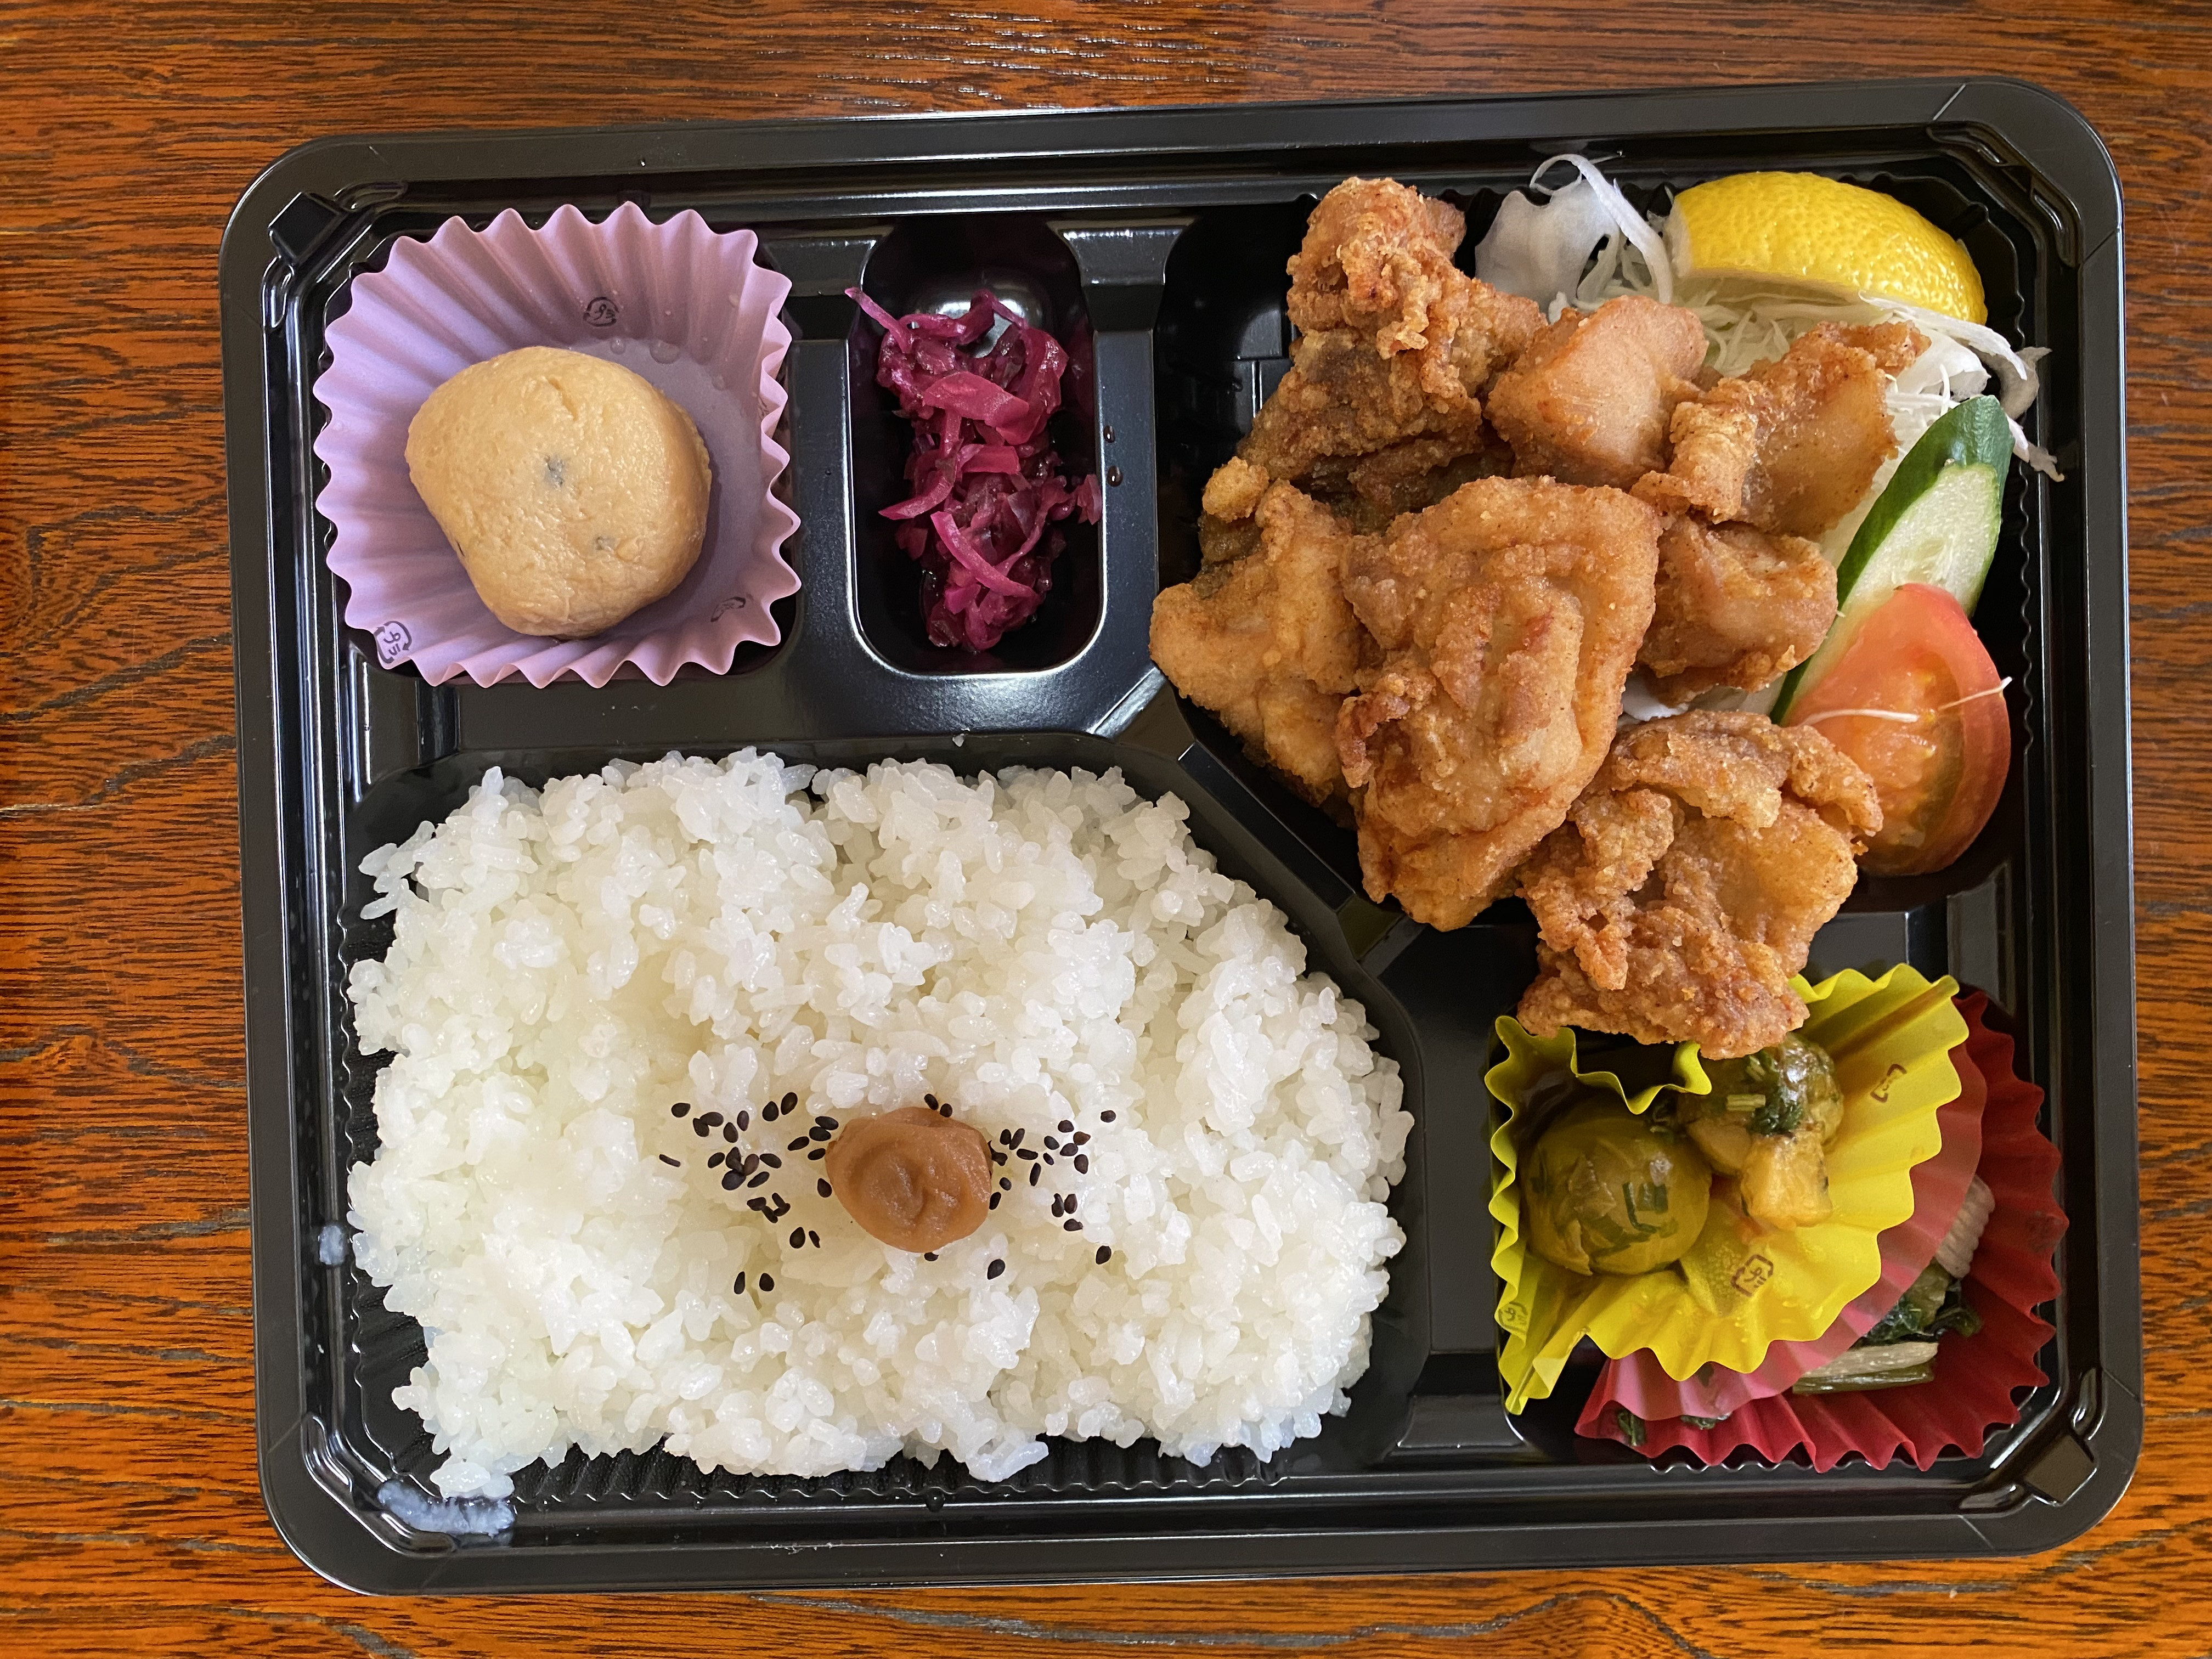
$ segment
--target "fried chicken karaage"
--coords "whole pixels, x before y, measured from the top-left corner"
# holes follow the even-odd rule
[[[1808,1013],[1788,981],[1803,967],[1813,934],[1832,917],[1856,882],[1856,854],[1881,824],[1881,811],[1867,775],[1814,730],[1777,727],[1753,713],[1693,712],[1631,727],[1620,737],[1587,790],[1528,862],[1519,886],[1540,926],[1539,975],[1520,1001],[1519,1019],[1532,1030],[1549,1035],[1565,1024],[1656,1043],[1692,1039],[1711,1057],[1735,1058],[1780,1042]]]
[[[1433,467],[1485,445],[1480,398],[1498,373],[1523,349],[1542,324],[1534,302],[1497,290],[1458,270],[1451,258],[1465,229],[1459,210],[1389,180],[1352,179],[1334,188],[1315,210],[1299,252],[1291,259],[1287,313],[1299,331],[1290,367],[1237,453],[1273,480],[1303,483],[1322,459],[1367,456],[1413,439],[1429,442]]]
[[[1622,296],[1588,313],[1570,311],[1540,333],[1498,379],[1486,404],[1491,421],[1513,447],[1521,475],[1550,477],[1571,483],[1627,487],[1664,464],[1670,418],[1678,406],[1698,393],[1694,380],[1707,349],[1704,331],[1694,313],[1640,296]]]
[[[1246,507],[1243,493],[1257,476],[1252,469],[1223,470],[1221,506],[1243,507],[1256,532],[1256,546],[1245,556],[1208,564],[1193,582],[1164,590],[1153,605],[1150,647],[1154,660],[1183,695],[1212,712],[1250,750],[1278,769],[1310,800],[1322,801],[1341,781],[1334,736],[1338,709],[1352,690],[1367,639],[1346,599],[1340,575],[1349,535],[1328,511],[1289,484],[1265,485]]]
[[[1721,685],[1752,690],[1765,686],[1818,650],[1837,614],[1836,573],[1815,544],[1788,535],[1770,536],[1747,525],[1710,526],[1686,515],[1669,520],[1659,542],[1659,570],[1653,623],[1643,643],[1638,659],[1653,675],[1656,694],[1665,702],[1679,704]]]
[[[1509,888],[1521,860],[1555,825],[1601,761],[1619,717],[1621,689],[1651,617],[1659,516],[1624,493],[1524,479],[1488,478],[1467,484],[1436,507],[1398,520],[1383,536],[1352,538],[1345,550],[1343,592],[1383,654],[1358,675],[1358,695],[1344,703],[1335,727],[1344,778],[1353,788],[1363,877],[1372,898],[1395,897],[1410,915],[1440,927],[1459,927]]]
[[[1855,881],[1855,845],[1880,824],[1865,775],[1812,731],[1778,732],[1759,715],[1695,713],[1617,732],[1624,680],[1639,659],[1668,701],[1768,684],[1815,651],[1835,617],[1835,574],[1813,540],[1857,502],[1894,445],[1885,406],[1888,380],[1926,345],[1909,325],[1814,328],[1778,360],[1715,382],[1695,313],[1632,295],[1544,326],[1536,306],[1466,276],[1453,262],[1464,226],[1457,210],[1387,180],[1349,179],[1323,198],[1289,267],[1293,361],[1246,437],[1204,489],[1199,576],[1158,599],[1152,649],[1169,678],[1315,803],[1349,799],[1366,891],[1437,927],[1457,927],[1516,886],[1538,915],[1542,973],[1521,1012],[1539,1030],[1567,1022],[1656,1041],[1693,1036],[1717,1055],[1770,1045],[1804,1016],[1786,981]]]
[[[1798,338],[1783,356],[1724,380],[1673,409],[1669,431],[1674,453],[1666,468],[1630,483],[1638,496],[1668,514],[1698,513],[1712,522],[1743,521],[1769,532],[1817,538],[1843,518],[1865,495],[1882,462],[1897,448],[1885,398],[1889,380],[1927,349],[1927,339],[1907,323],[1869,325],[1820,325]]]

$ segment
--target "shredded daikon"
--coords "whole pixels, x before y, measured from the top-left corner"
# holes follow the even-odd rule
[[[1674,273],[1662,236],[1593,162],[1577,154],[1551,156],[1534,172],[1528,188],[1548,197],[1540,206],[1521,191],[1509,194],[1475,251],[1477,276],[1493,286],[1536,300],[1554,321],[1569,304],[1585,308],[1601,302],[1615,283],[1627,284],[1621,291],[1649,292],[1665,303],[1673,299]],[[1555,191],[1542,185],[1543,176],[1564,161],[1580,176]]]

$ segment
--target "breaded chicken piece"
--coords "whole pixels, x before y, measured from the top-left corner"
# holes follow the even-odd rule
[[[1364,885],[1375,900],[1395,896],[1410,915],[1443,929],[1461,927],[1506,890],[1527,852],[1555,827],[1602,760],[1619,717],[1622,687],[1651,617],[1660,518],[1623,492],[1497,477],[1468,483],[1437,506],[1397,520],[1383,536],[1355,538],[1345,552],[1344,592],[1384,654],[1358,674],[1359,696],[1344,703],[1336,724],[1337,749],[1352,796]]]
[[[1341,782],[1334,734],[1338,708],[1352,688],[1366,638],[1343,594],[1340,570],[1349,537],[1329,512],[1290,484],[1267,486],[1251,511],[1258,545],[1247,557],[1207,565],[1193,582],[1164,589],[1156,599],[1150,628],[1152,659],[1182,694],[1217,714],[1255,756],[1283,772],[1301,793],[1318,804]]]
[[[1480,448],[1484,441],[1481,404],[1449,366],[1437,386],[1425,383],[1419,355],[1379,356],[1367,337],[1353,330],[1336,329],[1301,335],[1293,344],[1291,366],[1258,413],[1250,433],[1238,447],[1237,457],[1276,480],[1300,483],[1326,458],[1365,456],[1411,438],[1441,439],[1460,453]]]
[[[1290,260],[1289,317],[1298,331],[1291,364],[1237,453],[1275,480],[1304,484],[1321,460],[1366,456],[1410,440],[1424,440],[1452,457],[1482,448],[1481,397],[1497,374],[1528,345],[1542,322],[1534,302],[1492,288],[1459,271],[1451,258],[1464,231],[1459,210],[1389,180],[1352,179],[1332,190],[1314,210],[1300,252]]]
[[[1455,267],[1453,255],[1464,236],[1464,219],[1458,209],[1388,179],[1371,180],[1353,177],[1331,189],[1312,212],[1300,251],[1287,262],[1291,284],[1286,304],[1291,322],[1303,333],[1344,328],[1364,334],[1379,356],[1420,349],[1431,341],[1430,315],[1451,286],[1468,281]]]
[[[1486,403],[1491,421],[1513,447],[1522,476],[1549,476],[1566,483],[1626,488],[1664,464],[1670,418],[1678,405],[1698,394],[1694,379],[1706,352],[1704,330],[1694,313],[1640,295],[1615,297],[1589,314],[1570,311],[1540,333],[1498,380]]]
[[[1809,657],[1822,643],[1837,614],[1836,573],[1815,544],[1794,537],[1766,534],[1747,525],[1709,526],[1688,516],[1670,520],[1661,535],[1655,616],[1638,658],[1654,677],[1660,700],[1677,705],[1719,685],[1758,690]]]
[[[1742,520],[1770,532],[1818,538],[1863,498],[1881,465],[1897,447],[1885,399],[1889,380],[1928,348],[1925,337],[1906,322],[1868,325],[1820,325],[1798,338],[1783,356],[1724,380],[1673,410],[1669,433],[1674,452],[1667,467],[1634,483],[1635,494],[1668,513],[1698,511],[1714,522]]]
[[[1398,517],[1433,506],[1466,483],[1480,477],[1510,474],[1513,457],[1502,443],[1489,439],[1481,447],[1466,451],[1455,441],[1435,438],[1410,439],[1364,456],[1328,459],[1317,464],[1304,483],[1307,492],[1325,503],[1348,527],[1364,534],[1382,532]]]
[[[1811,939],[1850,893],[1856,879],[1856,854],[1882,818],[1871,781],[1854,763],[1810,727],[1777,727],[1758,714],[1695,711],[1632,726],[1620,737],[1592,783],[1522,870],[1520,888],[1540,926],[1539,973],[1517,1009],[1524,1026],[1546,1036],[1567,1024],[1654,1043],[1694,1040],[1710,1057],[1735,1058],[1776,1043],[1802,1023],[1808,1011],[1788,981],[1804,964]]]

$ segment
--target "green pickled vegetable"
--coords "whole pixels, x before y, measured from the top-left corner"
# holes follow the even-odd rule
[[[1712,1171],[1702,1155],[1674,1123],[1660,1116],[1631,1115],[1620,1102],[1600,1097],[1569,1108],[1544,1130],[1525,1163],[1522,1177],[1528,1244],[1541,1257],[1577,1273],[1635,1274],[1668,1265],[1686,1254],[1698,1237],[1706,1218]]]
[[[1970,1335],[1981,1328],[1979,1317],[1965,1300],[1961,1285],[1939,1266],[1931,1265],[1917,1277],[1895,1306],[1862,1338],[1856,1346],[1873,1346],[1933,1338],[1951,1331]]]
[[[1981,1328],[1979,1317],[1965,1300],[1961,1285],[1938,1266],[1930,1266],[1917,1278],[1893,1308],[1848,1351],[1797,1380],[1791,1391],[1803,1395],[1869,1390],[1909,1385],[1933,1379],[1941,1335],[1952,1332],[1969,1335]]]

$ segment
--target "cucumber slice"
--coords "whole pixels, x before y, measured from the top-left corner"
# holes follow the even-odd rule
[[[2002,525],[2002,491],[2012,453],[2009,427],[1997,398],[1987,395],[1966,400],[1934,423],[1909,452],[1859,528],[1838,569],[1838,615],[1820,649],[1787,677],[1771,717],[1781,722],[1798,693],[1820,678],[1840,653],[1861,620],[1905,583],[1924,583],[1951,592],[1971,617],[1990,569]]]

